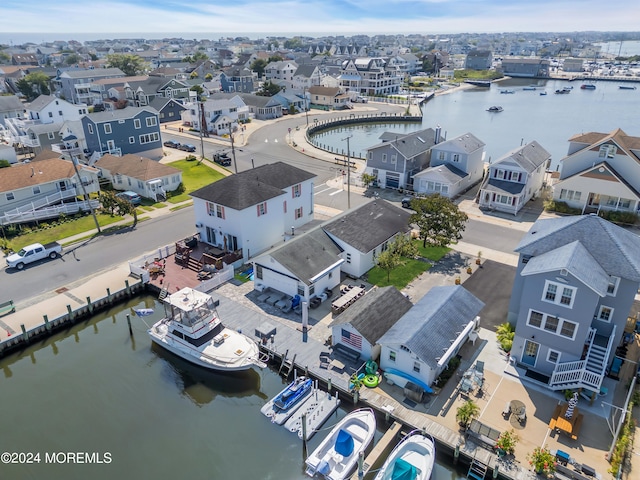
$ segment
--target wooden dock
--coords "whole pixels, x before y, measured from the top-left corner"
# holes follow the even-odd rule
[[[392,424],[384,435],[376,444],[364,461],[363,466],[363,474],[366,475],[370,471],[380,468],[386,459],[386,454],[388,454],[398,442],[398,437],[402,428],[402,424],[398,422],[394,422]],[[351,478],[351,480],[359,480],[358,473],[357,471]]]
[[[340,404],[340,400],[338,395],[332,395],[315,387],[311,395],[307,398],[298,410],[285,422],[284,427],[291,432],[296,433],[301,440],[303,431],[302,424],[302,416],[306,414],[306,440],[310,439],[336,410]]]

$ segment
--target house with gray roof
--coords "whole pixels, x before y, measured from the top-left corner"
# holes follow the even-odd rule
[[[467,133],[443,142],[438,142],[431,148],[430,167],[413,175],[413,189],[416,193],[425,194],[432,194],[437,193],[448,198],[452,198],[465,191],[482,180],[484,169],[484,148],[485,144],[471,133]]]
[[[202,241],[217,247],[240,252],[245,261],[281,243],[291,235],[295,229],[312,221],[314,200],[313,192],[315,175],[293,166],[280,162],[264,165],[224,178],[191,193],[194,200],[194,207],[196,227]]]
[[[409,223],[410,213],[382,199],[376,199],[341,214],[326,223],[323,228],[326,233],[342,250],[341,256],[345,261],[341,269],[344,273],[355,278],[359,278],[372,268],[375,264],[377,256],[384,251],[397,235],[408,235],[411,229]]]
[[[91,86],[94,81],[101,78],[120,78],[126,76],[119,68],[92,68],[90,69],[70,69],[60,72],[55,81],[60,87],[62,96],[68,101],[75,104],[80,103],[90,103],[94,95],[91,91]]]
[[[385,333],[376,341],[381,347],[379,364],[381,369],[389,374],[388,378],[402,387],[409,381],[415,384],[430,387],[447,366],[450,359],[456,355],[474,330],[479,326],[480,320],[479,314],[485,304],[460,285],[433,287]]]
[[[333,319],[330,325],[332,332],[332,346],[340,345],[344,348],[356,351],[361,359],[379,359],[381,347],[378,341],[399,319],[413,307],[412,302],[393,286],[379,288],[375,287]]]
[[[605,376],[613,364],[619,363],[615,356],[616,348],[623,342],[624,329],[640,284],[640,237],[596,215],[586,215],[539,220],[535,223],[516,248],[519,259],[508,311],[508,320],[516,329],[510,357],[517,367],[552,390],[579,389],[588,390],[594,395],[599,393]]]
[[[278,100],[271,97],[268,97],[245,93],[240,93],[239,96],[247,106],[252,117],[258,120],[268,120],[282,117],[282,105]]]
[[[490,165],[488,173],[480,187],[479,202],[479,207],[511,213],[515,215],[520,211],[529,200],[539,195],[543,187],[545,169],[551,158],[551,154],[547,151],[537,142],[533,141],[523,146],[516,148]]]
[[[429,128],[407,134],[397,134],[393,132],[385,132],[381,136],[382,143],[367,148],[367,157],[365,173],[375,176],[378,187],[397,189],[413,189],[414,176],[427,167],[430,161],[430,151],[440,140],[440,128],[435,130]]]
[[[12,118],[18,118],[22,116],[25,109],[24,105],[22,103],[16,95],[0,95],[0,125],[6,126],[5,119]]]
[[[224,92],[231,93],[253,93],[255,90],[255,74],[250,69],[237,66],[233,66],[225,69],[219,74],[220,82],[220,87]]]
[[[187,109],[180,102],[172,98],[160,97],[155,97],[149,104],[150,107],[158,111],[160,123],[179,121],[181,118],[181,112]]]

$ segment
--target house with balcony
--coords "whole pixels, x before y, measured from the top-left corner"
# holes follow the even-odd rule
[[[252,93],[256,90],[255,86],[254,77],[255,74],[250,69],[236,66],[225,68],[220,74],[219,87],[216,88],[216,92],[221,88],[223,92],[232,93],[236,92],[241,93]]]
[[[117,91],[123,91],[125,85],[129,82],[143,81],[149,77],[146,75],[141,75],[139,76],[120,77],[112,78],[100,78],[93,81],[90,86],[90,91],[93,95],[92,99],[86,103],[91,105],[95,105],[107,102],[111,99],[117,96],[112,92]]]
[[[25,107],[18,97],[15,95],[0,95],[0,126],[6,126],[6,119],[11,118],[19,118],[23,116],[25,109]],[[2,80],[0,77],[0,81]]]
[[[431,149],[430,166],[413,176],[413,188],[414,192],[427,195],[437,193],[449,198],[453,198],[462,193],[481,181],[484,171],[484,148],[485,144],[471,133],[467,133],[443,142],[437,142]]]
[[[188,100],[190,95],[190,88],[195,84],[199,83],[199,80],[181,80],[173,78],[166,78],[158,76],[150,76],[143,80],[127,81],[124,86],[125,95],[130,104],[137,106],[148,106],[155,98],[171,98],[180,102]]]
[[[399,67],[393,62],[380,57],[361,57],[343,61],[339,75],[340,87],[345,91],[356,91],[358,94],[370,96],[395,94],[399,92],[404,76]]]
[[[479,314],[485,304],[462,286],[435,286],[393,324],[377,341],[380,351],[379,363],[382,370],[392,374],[393,381],[403,388],[408,380],[429,389],[438,377],[447,367],[450,360],[457,355],[460,349],[480,323]]]
[[[615,350],[621,343],[626,323],[640,285],[640,237],[594,214],[537,220],[514,250],[520,255],[508,310],[508,322],[516,328],[511,354],[512,362],[520,369],[553,390],[582,389],[598,395],[607,371],[615,361]]]
[[[133,191],[143,197],[151,199],[156,202],[167,200],[167,193],[176,190],[182,182],[182,172],[178,169],[138,155],[129,154],[122,156],[106,154],[93,165],[101,171],[102,177],[110,181],[115,190],[126,191]]]
[[[299,90],[301,91],[309,88],[315,85],[319,86],[323,84],[322,81],[324,76],[320,70],[319,66],[311,64],[299,65],[294,74],[292,85],[293,89]]]
[[[265,80],[290,89],[293,85],[294,75],[298,68],[297,62],[284,60],[282,61],[270,62],[265,68],[264,72]]]
[[[640,208],[640,137],[628,135],[619,128],[607,134],[594,132],[576,135],[570,139],[568,154],[560,162],[560,175],[558,180],[553,186],[553,200],[564,202],[571,207],[578,208],[584,213],[598,212],[602,210],[610,210],[628,212],[637,212]]]
[[[543,188],[545,169],[551,158],[551,154],[534,141],[515,149],[491,164],[487,174],[480,188],[478,199],[479,207],[511,213],[516,215],[530,199],[539,195]]]
[[[0,225],[31,222],[59,217],[62,213],[69,215],[99,207],[98,202],[94,200],[90,202],[82,199],[85,190],[87,194],[99,192],[98,169],[77,163],[78,174],[71,161],[55,158],[49,158],[26,164],[15,165],[10,168],[5,168],[0,176]]]
[[[365,173],[375,176],[378,187],[398,189],[411,189],[414,182],[414,176],[427,167],[430,161],[431,150],[440,140],[440,127],[435,130],[430,128],[407,134],[397,134],[393,132],[387,132],[381,137],[383,142],[368,148]]]
[[[194,200],[194,207],[196,227],[201,240],[212,246],[228,251],[239,252],[240,258],[249,259],[281,243],[295,229],[313,220],[314,193],[314,174],[281,162],[259,166],[224,178],[191,193]]]
[[[201,129],[202,117],[204,116],[206,131],[220,136],[235,131],[240,120],[239,115],[238,103],[227,97],[225,98],[213,98],[201,103],[187,103],[181,114],[183,124],[191,127],[198,131]],[[244,107],[240,109],[244,114],[242,119],[246,120],[249,116],[248,108],[238,96],[238,98]]]
[[[67,100],[75,104],[86,103],[90,103],[95,94],[91,91],[93,81],[102,78],[121,78],[126,76],[119,68],[101,68],[95,69],[91,69],[70,69],[60,72],[55,81],[59,86],[61,95]]]
[[[83,129],[89,155],[98,158],[107,153],[118,155],[135,154],[157,160],[163,157],[163,152],[160,131],[159,113],[151,107],[126,107],[128,108],[113,111],[95,112],[82,117]]]

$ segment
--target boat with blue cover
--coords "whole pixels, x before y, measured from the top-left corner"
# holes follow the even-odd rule
[[[273,402],[275,407],[281,410],[288,410],[292,406],[303,398],[306,394],[310,392],[314,382],[309,378],[303,376],[298,378],[291,383],[281,392],[275,397]]]
[[[419,432],[418,430],[414,430],[407,435],[392,451],[376,476],[374,480],[430,480],[435,462],[435,444],[432,438]]]

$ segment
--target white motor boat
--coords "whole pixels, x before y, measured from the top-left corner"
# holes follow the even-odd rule
[[[207,294],[187,287],[163,299],[165,303],[165,318],[154,324],[148,331],[152,341],[173,353],[199,366],[218,371],[240,371],[255,367],[266,368],[265,358],[260,358],[260,352],[257,343],[241,333],[225,327],[219,319],[216,308],[220,303]]]
[[[343,418],[322,441],[306,460],[306,474],[312,477],[316,476],[329,480],[341,480],[347,478],[356,465],[360,452],[364,452],[373,440],[376,428],[376,422],[374,412],[370,409],[360,409],[352,412]]]
[[[405,437],[394,449],[388,457],[381,469],[378,472],[374,480],[429,480],[432,474],[435,461],[435,445],[433,439],[429,436],[422,435],[418,430],[414,430]]]

